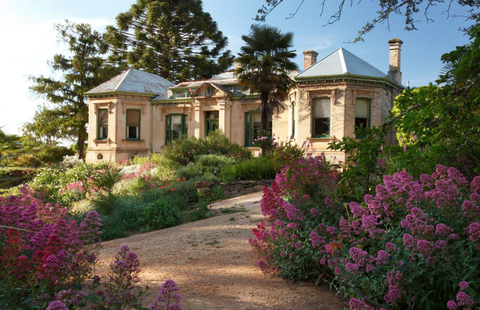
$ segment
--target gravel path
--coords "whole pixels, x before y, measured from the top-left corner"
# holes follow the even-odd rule
[[[183,296],[182,305],[185,310],[224,309],[246,310],[255,309],[291,309],[306,310],[321,309],[332,310],[343,309],[345,305],[327,286],[316,287],[309,283],[293,283],[271,276],[264,276],[257,266],[256,261],[248,241],[253,235],[251,231],[262,217],[259,204],[261,192],[217,202],[211,205],[213,210],[227,208],[244,209],[243,212],[224,214],[207,219],[162,230],[106,242],[101,252],[99,274],[106,274],[108,265],[122,244],[127,244],[139,256],[142,271],[140,275],[143,285],[148,284],[151,295],[146,298],[145,305],[149,304],[154,298],[164,280],[171,278],[180,286],[179,293]]]

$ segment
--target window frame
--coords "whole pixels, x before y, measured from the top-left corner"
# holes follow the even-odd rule
[[[220,128],[219,125],[220,125],[219,120],[219,110],[213,110],[211,111],[205,111],[204,115],[205,119],[205,137],[207,137],[210,132],[210,127],[212,123],[216,122],[218,126],[218,128]],[[218,113],[218,117],[214,118],[210,118],[209,115],[212,115],[209,113],[214,113],[216,112]]]
[[[332,124],[331,120],[332,118],[332,102],[331,97],[325,96],[321,97],[312,98],[312,103],[311,132],[311,137],[314,138],[328,138],[331,136]],[[316,121],[315,114],[315,100],[317,100],[318,99],[328,99],[330,104],[330,115],[328,119],[330,120],[329,125],[329,130],[327,135],[316,135],[315,132],[315,119]]]
[[[247,147],[256,147],[253,143],[254,138],[253,135],[253,114],[257,113],[261,115],[261,111],[251,110],[253,111],[249,111],[245,112],[245,129],[244,127],[245,135],[245,142],[244,146]],[[271,133],[272,133],[272,129],[273,121],[272,119],[269,119],[267,123],[267,131]],[[248,129],[248,135],[247,132],[247,127]]]
[[[171,114],[167,114],[166,117],[166,133],[165,131],[166,137],[166,144],[171,143],[176,140],[172,140],[172,132],[173,132],[171,128],[171,117],[174,116],[181,116],[181,132],[180,136],[187,134],[188,129],[188,125],[186,121],[187,115],[186,115],[182,113],[173,113]]]
[[[126,112],[125,120],[126,122],[126,137],[125,135],[126,140],[133,141],[139,141],[141,136],[141,110],[139,109],[127,109]],[[128,133],[129,127],[134,127],[129,125],[135,124],[133,123],[128,123],[128,112],[131,111],[137,111],[138,113],[138,123],[136,123],[138,128],[138,137],[134,138],[130,138],[128,137]]]
[[[108,109],[98,109],[97,112],[97,140],[107,140],[108,138],[108,116],[109,112]],[[101,111],[106,111],[107,118],[107,122],[102,124],[100,122],[100,117]],[[106,124],[107,130],[107,136],[105,137],[100,137],[101,128],[105,127],[105,123]]]
[[[367,98],[359,97],[355,99],[355,111],[354,128],[355,139],[360,139],[364,138],[362,136],[357,134],[355,131],[357,120],[357,111],[356,113],[357,101],[360,100],[358,99],[367,101],[368,104],[367,109],[367,124],[366,128],[370,128],[371,124],[371,99]]]

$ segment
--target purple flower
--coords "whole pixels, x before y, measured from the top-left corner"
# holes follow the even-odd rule
[[[447,303],[447,308],[450,310],[454,310],[458,308],[458,306],[455,301],[451,300],[450,299]]]
[[[182,296],[175,292],[179,290],[179,289],[176,283],[172,280],[168,278],[162,285],[154,302],[150,306],[150,310],[182,310],[181,304]]]
[[[459,284],[460,289],[463,291],[467,288],[469,287],[469,283],[465,281],[461,281]]]
[[[67,306],[62,302],[58,300],[57,300],[50,302],[47,308],[47,310],[69,310]]]

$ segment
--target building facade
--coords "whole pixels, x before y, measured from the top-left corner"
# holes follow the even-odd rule
[[[218,75],[209,80],[185,82],[175,85],[158,76],[133,69],[129,69],[111,80],[89,91],[89,136],[86,162],[109,161],[124,161],[136,155],[144,155],[150,152],[162,152],[163,146],[185,134],[205,138],[212,130],[221,129],[229,139],[256,153],[260,150],[252,145],[261,127],[260,97],[239,85],[233,71]],[[328,144],[333,141],[339,141],[345,136],[355,137],[354,126],[380,126],[393,106],[393,99],[401,92],[400,51],[402,40],[392,38],[389,42],[390,50],[390,71],[385,74],[343,48],[338,49],[318,62],[316,61],[317,53],[311,50],[304,52],[304,71],[294,77],[298,86],[290,92],[284,104],[285,109],[272,115],[268,127],[281,142],[293,138],[299,145],[308,140],[312,152],[326,154],[329,159],[335,157],[337,161],[345,161],[345,154],[328,150]],[[396,143],[393,132],[387,139],[387,143]]]

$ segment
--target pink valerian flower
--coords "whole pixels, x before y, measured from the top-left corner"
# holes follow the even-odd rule
[[[62,302],[58,300],[56,300],[51,302],[50,302],[46,310],[69,310],[67,306]]]
[[[387,281],[386,285],[388,288],[388,292],[384,297],[384,299],[387,303],[394,304],[397,300],[401,298],[401,296],[405,294],[405,291],[401,289],[401,283],[403,280],[403,276],[401,272],[399,271],[394,271],[392,270],[388,272],[387,277]]]
[[[55,294],[55,299],[59,301],[61,301],[66,304],[73,305],[83,302],[86,298],[88,294],[82,291],[76,291],[69,289],[67,290],[62,290]]]
[[[312,246],[316,248],[325,246],[326,242],[323,236],[321,236],[318,234],[316,229],[314,229],[310,234],[310,241],[312,242]]]
[[[351,298],[349,304],[351,310],[375,310],[375,308],[369,305],[365,302],[357,299],[355,298]]]
[[[369,214],[369,212],[359,204],[355,202],[350,202],[349,206],[350,208],[350,210],[355,218],[361,218]]]
[[[298,224],[296,223],[290,223],[286,226],[291,229],[296,229],[298,226]]]
[[[351,247],[353,248],[350,248],[349,253],[351,257],[355,262],[356,263],[360,265],[363,265],[365,261],[365,257],[366,257],[368,253],[367,252],[355,247]]]
[[[468,230],[470,235],[469,240],[476,242],[480,242],[480,222],[475,222],[470,224]]]
[[[150,306],[150,310],[182,310],[181,302],[182,296],[176,292],[179,290],[179,289],[176,283],[172,280],[168,278],[162,285],[154,302]]]
[[[468,294],[462,291],[458,293],[457,294],[456,298],[458,305],[459,306],[473,306],[475,302],[474,301]]]
[[[391,254],[383,250],[379,250],[377,253],[376,264],[377,266],[381,265],[385,265],[388,261],[389,257],[390,259]]]
[[[458,306],[456,302],[452,300],[449,300],[447,303],[447,308],[450,310],[454,310],[458,308]]]
[[[436,225],[436,229],[435,233],[441,237],[445,238],[448,235],[453,232],[453,229],[442,223],[440,223]]]
[[[462,206],[462,210],[464,214],[467,219],[472,220],[476,219],[480,217],[480,207],[473,202],[469,200],[467,200],[463,202]]]
[[[472,195],[474,193],[478,195],[480,195],[480,176],[477,176],[472,180],[471,185],[471,191]]]
[[[138,274],[140,273],[140,263],[135,253],[131,252],[129,247],[127,245],[123,245],[115,256],[115,261],[110,264],[110,268],[111,270],[108,276],[108,281],[106,284],[105,293],[106,295],[105,302],[108,307],[114,307],[120,305],[125,305],[134,306],[139,302],[134,300],[134,294],[132,291],[140,281]]]
[[[461,290],[462,291],[463,291],[469,287],[469,283],[465,281],[461,281],[459,284],[459,286]]]

